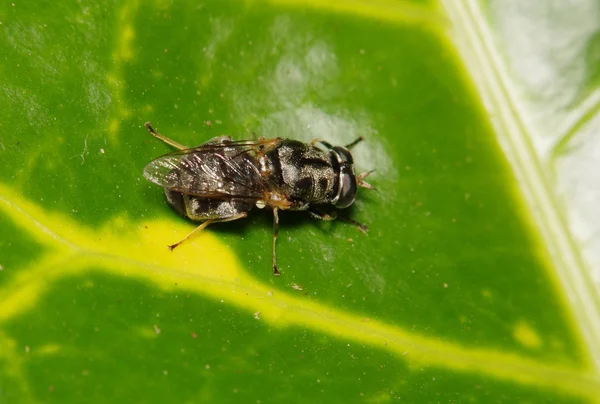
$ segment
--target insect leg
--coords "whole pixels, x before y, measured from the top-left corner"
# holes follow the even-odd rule
[[[368,226],[347,217],[337,214],[337,212],[333,212],[331,215],[321,211],[313,207],[312,207],[307,211],[311,216],[322,220],[329,221],[334,220],[338,218],[353,225],[357,227],[358,230],[365,234],[368,230]]]
[[[332,212],[332,214],[328,214],[319,210],[315,208],[309,208],[308,212],[310,216],[311,216],[317,219],[327,221],[331,221],[337,219],[337,212]]]
[[[364,138],[365,137],[361,136],[349,144],[344,147],[349,150],[353,147],[360,142],[364,140]]]
[[[229,217],[218,219],[208,219],[203,222],[188,234],[182,239],[176,243],[168,246],[171,251],[178,246],[195,234],[205,228],[212,223],[233,221],[239,219],[247,217],[247,212],[243,212],[236,215]]]
[[[180,150],[186,149],[189,147],[184,146],[173,140],[168,138],[164,135],[160,134],[153,129],[150,123],[151,122],[147,122],[146,121],[145,126],[153,136],[166,143],[171,146]]]
[[[168,247],[171,251],[188,239],[194,234],[198,232],[206,227],[210,224],[214,222],[214,220],[210,219],[203,222],[188,234],[182,239],[176,243],[168,246]]]
[[[368,228],[368,226],[359,222],[344,216],[339,215],[338,218],[346,222],[354,225],[360,231],[365,234],[367,234]]]
[[[274,206],[273,211],[274,218],[273,227],[272,252],[273,264],[273,275],[276,276],[280,276],[280,272],[278,270],[276,263],[276,241],[278,234],[279,217],[278,216],[278,208]]]

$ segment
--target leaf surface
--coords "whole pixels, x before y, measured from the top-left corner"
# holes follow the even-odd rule
[[[504,15],[499,3],[443,2],[200,2],[129,1],[98,4],[41,2],[0,6],[2,59],[0,93],[0,334],[1,398],[8,402],[93,401],[280,402],[284,401],[385,402],[399,399],[409,402],[577,402],[593,400],[600,391],[597,369],[597,294],[589,279],[594,268],[560,203],[561,188],[549,179],[553,160],[536,141],[530,127],[543,128],[519,93],[505,90],[520,84],[518,76],[498,70],[511,64],[499,27],[509,19],[532,18],[526,10]],[[165,203],[161,190],[141,176],[146,163],[171,150],[148,134],[142,124],[147,121],[175,141],[192,147],[215,136],[230,135],[236,139],[283,136],[308,141],[317,138],[344,145],[363,135],[367,140],[354,148],[358,171],[377,170],[370,179],[380,192],[361,189],[356,204],[345,213],[370,226],[368,236],[342,222],[315,222],[302,213],[282,213],[278,252],[281,278],[271,276],[271,215],[256,209],[247,220],[213,225],[171,253],[167,248],[193,229],[194,224],[177,216]],[[574,102],[584,103],[597,91],[591,78]],[[584,122],[593,122],[598,109],[591,108]]]

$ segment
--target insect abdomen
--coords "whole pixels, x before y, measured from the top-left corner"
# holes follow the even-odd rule
[[[167,201],[174,210],[181,215],[195,221],[201,221],[211,219],[220,219],[234,216],[240,213],[250,211],[254,205],[239,201],[203,198],[192,195],[183,194],[172,190],[165,189],[165,193]]]

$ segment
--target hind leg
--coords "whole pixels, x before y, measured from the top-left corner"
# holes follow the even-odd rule
[[[187,240],[196,233],[207,227],[209,225],[213,223],[221,222],[225,222],[232,221],[247,217],[247,212],[242,212],[233,216],[217,219],[209,219],[203,222],[188,234],[182,239],[176,243],[167,247],[172,251],[175,248],[180,245]]]

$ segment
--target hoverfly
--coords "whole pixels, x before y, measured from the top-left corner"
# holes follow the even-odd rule
[[[172,250],[195,233],[216,222],[225,222],[245,218],[251,209],[268,207],[272,209],[274,215],[272,246],[273,274],[279,276],[276,260],[276,241],[278,234],[279,210],[305,210],[313,217],[323,220],[335,220],[337,213],[328,214],[319,209],[319,205],[332,205],[337,208],[348,208],[356,198],[358,186],[375,189],[364,180],[372,171],[355,175],[353,159],[350,149],[361,141],[362,137],[343,147],[335,146],[321,140],[316,140],[309,144],[294,140],[281,138],[233,141],[229,136],[216,137],[196,147],[188,148],[156,132],[147,122],[146,127],[152,135],[178,150],[155,159],[144,168],[144,176],[150,181],[164,188],[167,201],[174,210],[183,216],[202,223],[180,241],[168,247]],[[366,232],[367,226],[345,217],[340,218],[353,224],[362,232]]]

